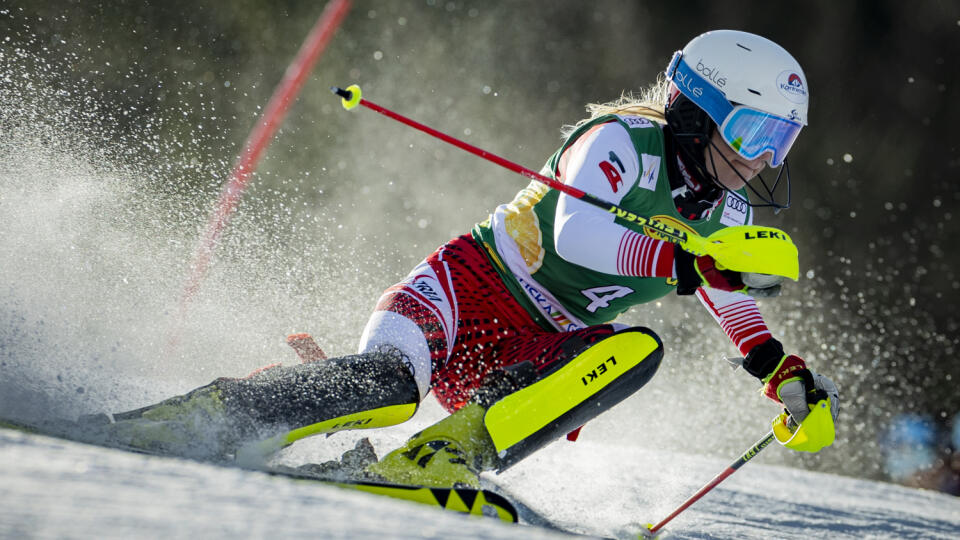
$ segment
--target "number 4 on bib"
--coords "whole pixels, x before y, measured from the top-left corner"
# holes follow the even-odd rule
[[[588,298],[591,302],[585,309],[593,314],[599,309],[608,307],[611,300],[621,298],[635,291],[627,287],[612,285],[608,286],[597,287],[581,290],[581,293]]]

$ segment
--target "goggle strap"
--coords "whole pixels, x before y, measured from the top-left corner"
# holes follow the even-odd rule
[[[681,61],[682,55],[678,50],[668,67],[667,76],[680,90],[685,95],[712,118],[719,126],[733,110],[733,106],[723,93],[710,84],[685,62]]]
[[[673,81],[673,76],[676,71],[678,65],[681,60],[683,55],[682,50],[677,50],[674,54],[664,73],[668,80]]]

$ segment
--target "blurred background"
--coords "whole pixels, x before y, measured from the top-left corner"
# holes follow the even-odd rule
[[[816,456],[767,451],[765,461],[960,493],[960,407],[958,345],[960,278],[952,243],[957,236],[960,163],[956,134],[960,119],[960,3],[944,1],[909,3],[891,1],[758,3],[612,1],[356,1],[275,138],[222,241],[215,263],[184,320],[176,308],[198,236],[249,132],[324,4],[289,0],[46,0],[2,0],[0,4],[0,368],[0,416],[54,415],[138,406],[226,375],[238,376],[273,361],[296,362],[282,338],[294,331],[311,332],[330,355],[354,352],[361,329],[379,294],[443,241],[463,233],[526,184],[526,180],[367,110],[345,112],[327,88],[359,83],[370,100],[536,170],[559,145],[560,127],[585,117],[584,106],[645,88],[659,76],[673,52],[704,30],[727,28],[757,32],[785,46],[804,66],[811,94],[810,121],[790,155],[794,206],[784,213],[759,213],[758,222],[788,230],[801,249],[801,280],[760,308],[785,346],[839,383],[843,400],[837,443]],[[696,300],[669,297],[629,312],[624,321],[649,326],[663,337],[668,352],[660,374],[642,391],[585,428],[582,435],[615,444],[734,457],[763,434],[777,410],[758,394],[756,381],[721,361],[736,352]]]

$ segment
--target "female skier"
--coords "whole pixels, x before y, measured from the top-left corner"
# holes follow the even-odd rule
[[[642,387],[656,371],[664,351],[658,337],[649,329],[608,323],[632,306],[653,301],[670,293],[696,295],[744,357],[743,368],[761,381],[766,396],[783,406],[798,425],[810,412],[810,404],[827,396],[835,419],[840,398],[833,381],[808,369],[800,357],[788,354],[769,331],[751,295],[775,295],[779,289],[777,282],[752,282],[749,275],[722,269],[710,256],[697,256],[577,199],[534,182],[471,231],[444,244],[381,297],[361,336],[359,354],[287,367],[274,367],[243,379],[223,379],[154,406],[113,416],[106,429],[114,441],[200,457],[232,455],[246,442],[266,439],[283,445],[309,434],[396,424],[409,418],[430,390],[452,415],[411,438],[405,446],[368,465],[365,472],[392,481],[424,485],[476,484],[482,470],[505,469],[537,449],[571,431]],[[591,116],[568,129],[563,143],[541,173],[625,209],[704,237],[727,226],[751,225],[755,206],[788,207],[775,196],[782,179],[789,189],[787,154],[808,117],[807,81],[797,61],[781,47],[759,35],[725,30],[704,33],[672,57],[663,80],[638,101],[627,97],[608,104],[588,106]],[[761,177],[766,166],[780,168],[772,185]]]

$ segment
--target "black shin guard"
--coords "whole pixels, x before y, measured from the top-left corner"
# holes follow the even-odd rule
[[[222,398],[229,414],[248,422],[256,429],[258,436],[272,435],[283,430],[290,430],[373,409],[396,405],[418,405],[419,395],[415,379],[405,364],[403,355],[398,350],[386,350],[328,359],[320,362],[273,368],[246,379],[221,379],[214,383],[222,389]]]
[[[188,393],[145,408],[112,415],[118,427],[138,422],[162,422],[178,434],[177,440],[188,441],[184,450],[173,448],[171,452],[203,457],[232,455],[242,446],[254,441],[264,443],[259,453],[266,455],[306,436],[348,429],[393,425],[405,421],[415,412],[419,402],[418,388],[402,354],[394,349],[334,358],[300,365],[274,367],[243,379],[222,378]],[[154,446],[162,448],[172,447],[164,440]]]

